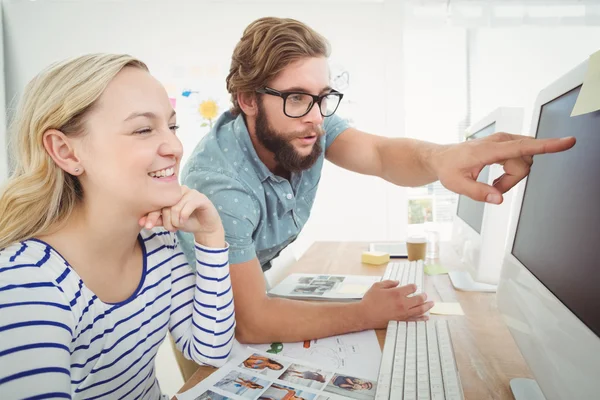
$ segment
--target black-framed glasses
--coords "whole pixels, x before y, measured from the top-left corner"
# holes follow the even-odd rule
[[[283,110],[285,115],[291,118],[299,118],[308,114],[311,110],[314,104],[318,104],[320,112],[323,117],[328,117],[334,114],[343,98],[343,94],[334,90],[326,94],[318,96],[303,92],[297,91],[282,92],[268,87],[256,90],[257,93],[272,95],[283,98]]]

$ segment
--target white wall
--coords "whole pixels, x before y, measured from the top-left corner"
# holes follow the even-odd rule
[[[225,80],[232,51],[245,26],[256,18],[267,16],[292,17],[306,22],[329,39],[333,49],[331,63],[350,71],[350,84],[339,113],[352,118],[354,124],[362,130],[383,135],[403,136],[403,100],[396,94],[402,92],[402,47],[401,6],[395,1],[384,2],[371,0],[344,2],[330,0],[321,2],[225,1],[131,1],[123,2],[101,1],[69,2],[49,0],[35,2],[26,0],[5,0],[7,98],[18,97],[25,84],[40,70],[51,62],[88,52],[123,52],[132,54],[147,62],[151,70],[177,98],[178,121],[182,139],[188,154],[207,129],[200,129],[194,102],[179,95],[183,85],[198,86],[205,97],[218,99],[220,104],[226,103]],[[299,256],[314,240],[364,240],[402,237],[406,223],[406,202],[402,189],[393,188],[378,179],[355,175],[329,164],[325,169],[311,219],[295,245]]]
[[[525,108],[525,124],[524,131],[528,132],[530,128],[531,110],[539,91],[589,57],[589,55],[600,49],[600,27],[563,27],[559,26],[545,27],[535,27],[498,28],[480,28],[474,32],[473,41],[472,109],[473,121],[477,120],[499,106],[519,106]]]

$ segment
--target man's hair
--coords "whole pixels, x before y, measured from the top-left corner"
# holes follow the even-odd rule
[[[237,100],[238,93],[253,93],[258,89],[262,88],[272,79],[291,63],[303,58],[312,57],[328,57],[330,53],[330,47],[328,41],[318,33],[303,23],[293,19],[285,18],[265,17],[252,22],[245,30],[233,53],[229,73],[226,79],[227,90],[230,94],[233,105],[231,111],[235,116],[242,112]]]

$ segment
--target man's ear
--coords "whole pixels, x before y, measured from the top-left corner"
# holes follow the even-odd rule
[[[46,150],[50,156],[59,167],[69,174],[77,176],[83,172],[83,168],[78,157],[76,155],[72,143],[64,133],[55,129],[48,129],[43,136],[43,143]]]
[[[245,115],[253,117],[257,115],[258,111],[257,97],[255,93],[247,92],[242,93],[238,92],[237,96],[237,100],[240,107]]]

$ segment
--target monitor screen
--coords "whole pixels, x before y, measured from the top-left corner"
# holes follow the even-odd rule
[[[457,209],[457,216],[465,222],[479,234],[480,234],[482,225],[485,203],[476,201],[475,201],[466,196],[462,195],[459,198]],[[468,140],[486,137],[494,133],[495,131],[495,123],[492,123],[469,137]],[[477,180],[481,182],[487,182],[489,177],[489,167],[485,167],[480,173]]]
[[[575,147],[563,153],[536,156],[526,186],[512,251],[513,255],[572,312],[596,334],[600,336],[600,211],[599,205],[600,196],[600,111],[575,117],[570,117],[580,89],[579,87],[541,106],[536,138],[554,138],[575,136],[577,140]]]

